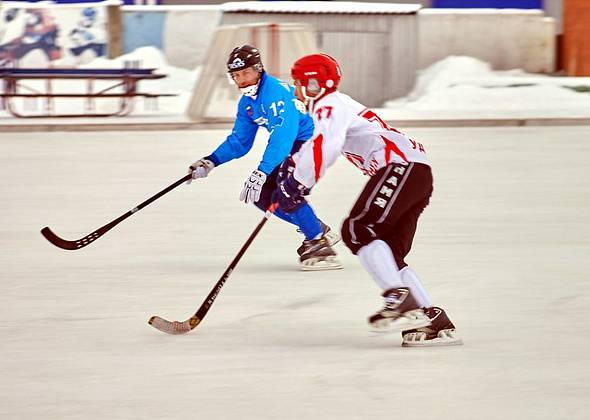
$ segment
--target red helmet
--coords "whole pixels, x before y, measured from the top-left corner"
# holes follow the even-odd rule
[[[307,96],[306,92],[313,94],[313,98],[317,99],[325,93],[335,91],[341,79],[341,70],[336,60],[327,54],[312,54],[301,58],[295,62],[291,70],[291,75],[294,80],[299,80],[300,84],[305,88],[304,95]]]

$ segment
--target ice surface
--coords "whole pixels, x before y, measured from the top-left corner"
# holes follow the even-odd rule
[[[590,127],[524,127],[516,128],[423,128],[404,131],[425,145],[434,166],[435,194],[420,223],[409,263],[421,277],[436,303],[447,310],[466,344],[460,347],[415,349],[401,347],[401,336],[369,337],[365,318],[382,305],[378,288],[343,244],[336,247],[345,269],[333,272],[299,272],[295,250],[302,239],[294,228],[274,218],[267,223],[230,278],[199,328],[184,336],[167,336],[146,324],[152,314],[184,322],[195,311],[264,215],[237,199],[245,178],[256,166],[265,142],[262,135],[250,155],[215,169],[208,178],[180,187],[138,212],[91,245],[78,251],[64,251],[49,244],[38,231],[46,225],[65,238],[78,239],[122,214],[182,176],[190,162],[208,153],[227,135],[227,130],[158,132],[2,133],[0,140],[0,318],[0,419],[382,419],[493,420],[551,419],[585,420],[590,418],[589,297]],[[342,158],[312,192],[311,202],[323,220],[337,229],[366,179]]]

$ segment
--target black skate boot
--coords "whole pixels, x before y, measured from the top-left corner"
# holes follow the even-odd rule
[[[327,242],[330,247],[332,247],[336,244],[341,241],[341,236],[337,233],[331,230],[330,226],[329,226],[320,220],[319,220],[322,231],[322,236]]]
[[[300,257],[301,270],[305,271],[314,271],[339,269],[343,267],[338,260],[335,252],[328,243],[326,239],[324,237],[314,240],[304,240],[302,244],[297,251]]]
[[[382,294],[385,299],[385,306],[378,312],[370,317],[368,321],[371,327],[371,332],[377,334],[402,331],[411,328],[417,328],[426,326],[430,324],[430,320],[418,304],[407,287],[401,287],[388,290]]]
[[[452,323],[443,309],[438,307],[433,307],[429,308],[424,308],[425,313],[431,321],[431,325],[402,332],[403,341],[402,346],[409,347],[444,346],[453,345],[462,345],[462,340],[456,333],[454,324]]]
[[[336,244],[341,241],[341,236],[337,233],[331,230],[330,226],[329,226],[319,219],[318,219],[320,226],[322,230],[322,236],[327,242],[330,247],[332,247]],[[296,229],[298,233],[302,233],[300,229]]]

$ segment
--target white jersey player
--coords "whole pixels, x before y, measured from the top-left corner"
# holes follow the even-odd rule
[[[342,239],[353,254],[357,255],[365,268],[383,291],[385,306],[369,318],[370,328],[377,333],[402,331],[403,346],[457,345],[462,343],[445,311],[434,304],[419,278],[404,260],[411,248],[419,216],[428,204],[433,190],[432,172],[424,146],[391,127],[363,105],[337,90],[341,75],[340,67],[332,57],[324,54],[316,54],[302,57],[293,65],[291,73],[295,83],[297,98],[305,104],[314,121],[315,128],[312,138],[281,167],[278,186],[273,198],[285,212],[294,210],[340,155],[344,155],[350,162],[370,178],[342,226]]]

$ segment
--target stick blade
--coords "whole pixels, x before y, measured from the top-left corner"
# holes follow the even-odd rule
[[[157,329],[165,333],[173,335],[177,335],[184,334],[189,332],[193,329],[200,323],[200,319],[195,316],[191,317],[189,320],[182,322],[171,322],[157,316],[152,316],[148,322],[152,326]]]
[[[79,241],[73,241],[65,240],[59,237],[48,227],[44,227],[41,231],[41,233],[49,242],[58,247],[63,249],[70,250],[76,250],[85,245],[79,245]]]

